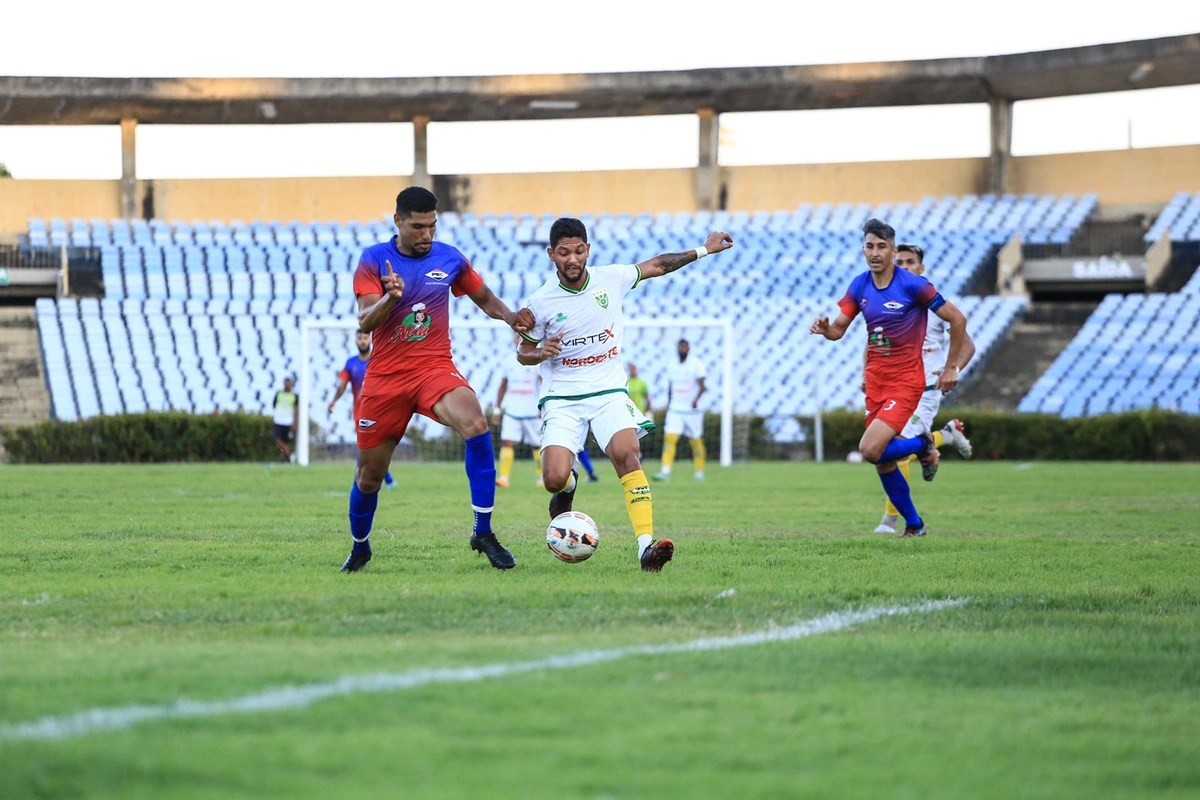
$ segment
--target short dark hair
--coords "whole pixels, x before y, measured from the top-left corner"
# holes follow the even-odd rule
[[[895,242],[895,231],[893,227],[875,218],[870,218],[862,227],[864,239],[866,235],[872,234],[882,239]]]
[[[414,213],[424,213],[436,211],[437,207],[437,197],[430,191],[422,187],[412,186],[401,191],[396,197],[396,214],[403,218],[410,216]]]
[[[551,249],[555,248],[560,241],[567,238],[579,238],[584,244],[588,242],[586,227],[582,221],[575,218],[564,217],[556,220],[551,227],[549,239],[549,245]]]
[[[902,243],[896,246],[899,252],[910,252],[917,256],[918,263],[923,263],[924,250],[920,246],[909,243]]]
[[[356,331],[356,334],[361,335],[365,335],[368,333],[359,327]]]

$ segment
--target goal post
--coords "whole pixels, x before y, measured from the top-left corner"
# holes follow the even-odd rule
[[[626,319],[623,326],[627,330],[657,331],[664,335],[673,329],[710,331],[719,338],[719,344],[707,343],[708,355],[719,357],[719,363],[709,363],[709,377],[720,375],[719,413],[720,417],[719,464],[728,467],[733,461],[734,332],[732,320],[707,317],[665,317],[655,319]],[[298,465],[308,466],[311,456],[311,409],[316,388],[314,377],[315,337],[322,332],[348,332],[358,329],[358,319],[303,318],[299,333],[300,356],[298,389],[300,397],[296,451]],[[480,395],[481,406],[487,407],[489,400],[482,395],[486,386],[476,384],[472,376],[478,367],[496,369],[502,366],[512,331],[504,323],[492,319],[458,320],[451,320],[451,341],[468,332],[477,332],[485,337],[490,335],[493,341],[478,348],[470,348],[461,356],[456,352],[456,362]],[[622,348],[624,361],[642,361],[649,353],[637,336],[630,347]],[[654,356],[661,360],[661,349],[667,345],[673,358],[673,342],[656,342]],[[347,336],[346,356],[350,355],[351,341]]]

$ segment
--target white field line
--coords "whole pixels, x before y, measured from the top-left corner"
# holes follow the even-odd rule
[[[99,732],[123,730],[145,722],[236,714],[262,713],[307,707],[322,700],[349,695],[400,691],[435,684],[472,682],[543,670],[560,670],[586,666],[633,657],[710,651],[792,640],[839,631],[882,618],[939,611],[964,605],[966,600],[952,599],[889,607],[872,607],[830,613],[798,624],[738,636],[705,638],[687,642],[585,651],[522,662],[444,669],[420,669],[407,672],[345,676],[329,682],[271,689],[226,700],[208,701],[179,700],[169,704],[95,708],[60,716],[49,716],[28,722],[0,724],[0,741],[69,739]]]

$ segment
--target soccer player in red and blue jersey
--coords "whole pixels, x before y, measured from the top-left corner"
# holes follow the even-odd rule
[[[915,454],[923,463],[936,464],[937,456],[933,437],[926,432],[910,439],[899,436],[917,408],[926,386],[922,349],[930,311],[949,323],[950,342],[946,365],[934,387],[947,394],[959,383],[958,366],[966,337],[966,317],[953,304],[945,300],[926,279],[896,267],[895,230],[890,226],[873,218],[864,225],[863,251],[869,270],[854,278],[847,292],[838,304],[840,312],[832,324],[827,316],[815,319],[809,331],[833,341],[842,338],[856,314],[863,312],[868,338],[865,378],[866,392],[866,430],[858,445],[863,458],[875,465],[886,494],[907,522],[903,537],[925,536],[926,528],[912,501],[907,482],[895,462]]]
[[[371,345],[371,335],[360,329],[356,333],[356,346],[359,354],[348,359],[338,374],[339,384],[334,396],[328,406],[328,412],[332,414],[334,407],[347,388],[351,389],[353,402],[352,417],[356,424],[359,417],[361,391],[370,357]],[[389,470],[384,476],[384,486],[390,489],[396,488],[394,479]]]
[[[474,514],[471,548],[486,555],[493,567],[504,570],[516,566],[512,554],[499,543],[491,529],[496,473],[490,429],[474,391],[452,361],[449,333],[449,297],[466,295],[490,317],[503,320],[519,333],[531,330],[535,320],[526,308],[514,314],[488,287],[463,254],[454,247],[435,241],[437,197],[421,187],[408,187],[397,196],[394,220],[399,233],[390,240],[365,249],[353,279],[361,330],[371,333],[372,351],[362,389],[358,415],[358,469],[350,494],[349,515],[353,547],[341,570],[351,572],[361,569],[372,557],[369,537],[379,492],[393,453],[415,412],[453,428],[465,439],[465,463]]]

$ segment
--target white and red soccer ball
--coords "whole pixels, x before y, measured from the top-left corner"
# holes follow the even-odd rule
[[[594,554],[599,544],[599,534],[598,525],[587,515],[573,510],[559,515],[550,522],[546,535],[548,548],[553,555],[564,562],[577,563],[587,560]]]

